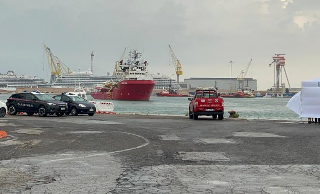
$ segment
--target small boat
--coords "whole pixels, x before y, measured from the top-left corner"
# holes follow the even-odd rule
[[[173,92],[170,92],[166,90],[160,92],[155,94],[159,97],[189,97],[189,95],[185,94],[181,94]]]

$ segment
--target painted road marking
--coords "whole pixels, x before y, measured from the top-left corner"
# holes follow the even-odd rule
[[[236,143],[236,141],[231,139],[219,138],[197,138],[199,139],[195,139],[194,142],[197,143],[212,144],[232,144]]]
[[[233,135],[233,136],[238,137],[260,137],[264,138],[262,137],[266,138],[273,137],[282,138],[286,138],[286,136],[282,136],[270,133],[258,132],[235,132]]]
[[[225,155],[223,152],[179,152],[177,156],[183,160],[194,161],[229,161],[231,160],[227,157]]]
[[[160,135],[160,137],[162,140],[173,141],[177,141],[182,139],[176,135],[172,134],[170,135]]]
[[[44,131],[38,130],[42,128],[26,128],[24,129],[20,129],[12,132],[14,132],[22,134],[37,135],[39,135]]]

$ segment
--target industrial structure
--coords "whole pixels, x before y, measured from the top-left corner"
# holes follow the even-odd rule
[[[239,87],[239,83],[238,78],[190,78],[188,79],[184,79],[184,83],[179,84],[183,88],[190,89],[192,90],[197,88],[198,87],[214,87],[218,89],[219,91],[224,92],[233,92],[238,91]],[[246,83],[246,86],[252,90],[255,91],[257,90],[257,80],[252,78],[243,78],[242,82]]]
[[[280,93],[285,93],[285,88],[286,90],[285,83],[283,83],[282,76],[283,72],[284,72],[286,77],[289,88],[290,90],[290,83],[286,72],[285,65],[286,65],[285,60],[284,54],[275,54],[275,56],[273,58],[272,64],[271,62],[269,65],[270,68],[273,64],[274,66],[274,84],[271,90]]]
[[[180,62],[175,55],[170,45],[169,46],[169,51],[172,59],[172,63],[175,68],[176,73],[177,77],[177,82],[179,85],[179,77],[183,74],[182,67]]]

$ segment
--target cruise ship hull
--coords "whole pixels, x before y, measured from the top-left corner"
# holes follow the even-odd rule
[[[148,101],[150,98],[153,89],[156,83],[152,80],[123,80],[118,83],[116,88],[115,88],[110,92],[106,90],[102,90],[95,92],[91,92],[91,96],[95,99],[110,100],[116,100],[137,101]]]

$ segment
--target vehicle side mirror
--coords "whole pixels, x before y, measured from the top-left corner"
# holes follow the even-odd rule
[[[32,99],[32,101],[36,101],[38,99]]]
[[[188,98],[189,101],[192,101],[194,99],[192,98]]]

